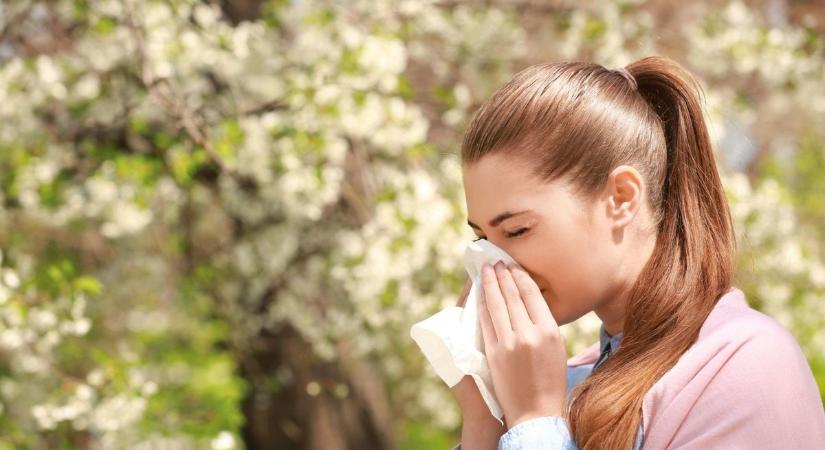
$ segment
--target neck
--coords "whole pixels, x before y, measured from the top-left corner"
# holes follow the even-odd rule
[[[626,268],[625,272],[620,274],[613,290],[609,292],[605,301],[593,310],[604,324],[605,330],[611,337],[623,331],[624,326],[626,306],[630,291],[642,270],[652,254],[655,247],[656,238],[651,238],[642,244],[635,246],[636,250],[625,253],[634,257],[624,259],[622,266]]]
[[[605,330],[611,337],[621,332],[624,326],[624,322],[626,299],[626,291],[622,291],[619,295],[614,297],[603,305],[595,309],[595,313],[603,322]]]

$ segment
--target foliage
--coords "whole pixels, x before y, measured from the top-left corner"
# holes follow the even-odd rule
[[[402,448],[430,448],[454,441],[461,418],[448,393],[407,335],[411,324],[454,302],[464,280],[459,258],[469,237],[456,149],[464,127],[477,104],[530,59],[590,58],[612,69],[660,49],[658,18],[636,2],[554,2],[537,28],[524,19],[533,13],[507,5],[402,0],[265,2],[258,19],[231,23],[216,3],[187,0],[60,0],[46,3],[8,2],[2,8],[4,38],[26,43],[0,55],[0,448],[243,448],[239,430],[251,419],[239,405],[250,392],[277,391],[295,380],[288,367],[260,374],[247,367],[266,335],[290,326],[309,344],[313,358],[334,363],[345,356],[370,362],[391,401]],[[732,121],[743,125],[768,157],[750,178],[725,165],[725,177],[741,245],[740,284],[753,304],[779,320],[800,340],[822,387],[825,380],[825,261],[822,248],[822,136],[817,128],[824,114],[822,39],[803,26],[772,27],[738,1],[723,9],[685,8],[673,57],[684,59],[706,86],[708,112],[722,163]],[[594,341],[600,321],[590,314],[563,328],[572,353]],[[309,383],[308,398],[327,388],[346,399],[351,386]]]

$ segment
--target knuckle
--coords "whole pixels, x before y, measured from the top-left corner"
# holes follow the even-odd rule
[[[520,338],[520,342],[521,346],[528,348],[538,348],[541,344],[541,337],[538,333],[532,332],[524,333]]]
[[[518,289],[511,285],[508,285],[507,290],[509,295],[512,299],[516,299],[519,298],[519,294]]]
[[[500,346],[500,350],[504,352],[509,352],[507,353],[514,351],[517,347],[518,343],[517,343],[516,339],[507,339],[499,342]]]
[[[556,327],[548,326],[542,326],[540,329],[543,338],[547,340],[554,341],[563,341],[564,337],[563,336]]]
[[[495,279],[491,278],[486,278],[482,283],[484,290],[488,292],[493,292],[493,289],[498,289],[496,283]]]
[[[490,363],[494,360],[495,360],[498,352],[497,351],[497,346],[493,345],[488,345],[484,350],[487,359]]]
[[[522,270],[518,269],[517,269],[511,272],[512,276],[515,280],[522,281],[526,281],[527,278],[529,278]]]

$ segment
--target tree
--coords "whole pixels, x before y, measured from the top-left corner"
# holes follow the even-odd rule
[[[659,50],[657,19],[635,3],[585,4],[518,2],[512,4],[390,0],[341,3],[329,1],[214,3],[191,0],[63,0],[46,3],[4,3],[0,51],[0,343],[0,448],[249,448],[412,448],[420,422],[448,432],[459,424],[458,410],[407,334],[411,324],[456,301],[464,276],[458,262],[468,237],[456,146],[465,125],[478,103],[522,66],[545,59],[584,58],[614,67]],[[814,81],[823,74],[821,41],[800,27],[772,29],[739,3],[722,10],[680,9],[685,34],[671,35],[671,51],[707,80],[710,118],[737,117],[746,124],[783,124],[782,131],[759,128],[760,154],[771,155],[780,144],[807,133],[821,143],[813,124],[820,123],[824,94]],[[813,362],[825,347],[816,305],[823,304],[821,237],[801,232],[795,217],[808,211],[782,196],[782,186],[760,181],[751,169],[752,180],[733,174],[726,176],[740,233],[752,243],[743,255],[743,288],[766,309],[789,325],[805,324],[799,336]],[[595,339],[599,321],[590,315],[565,328],[571,351],[578,351]],[[778,265],[795,272],[792,281],[774,274]]]

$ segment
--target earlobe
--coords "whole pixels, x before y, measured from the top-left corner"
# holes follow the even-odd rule
[[[634,210],[631,206],[630,202],[619,199],[617,202],[617,196],[611,196],[610,201],[614,225],[618,227],[623,227],[628,224],[634,215]]]

